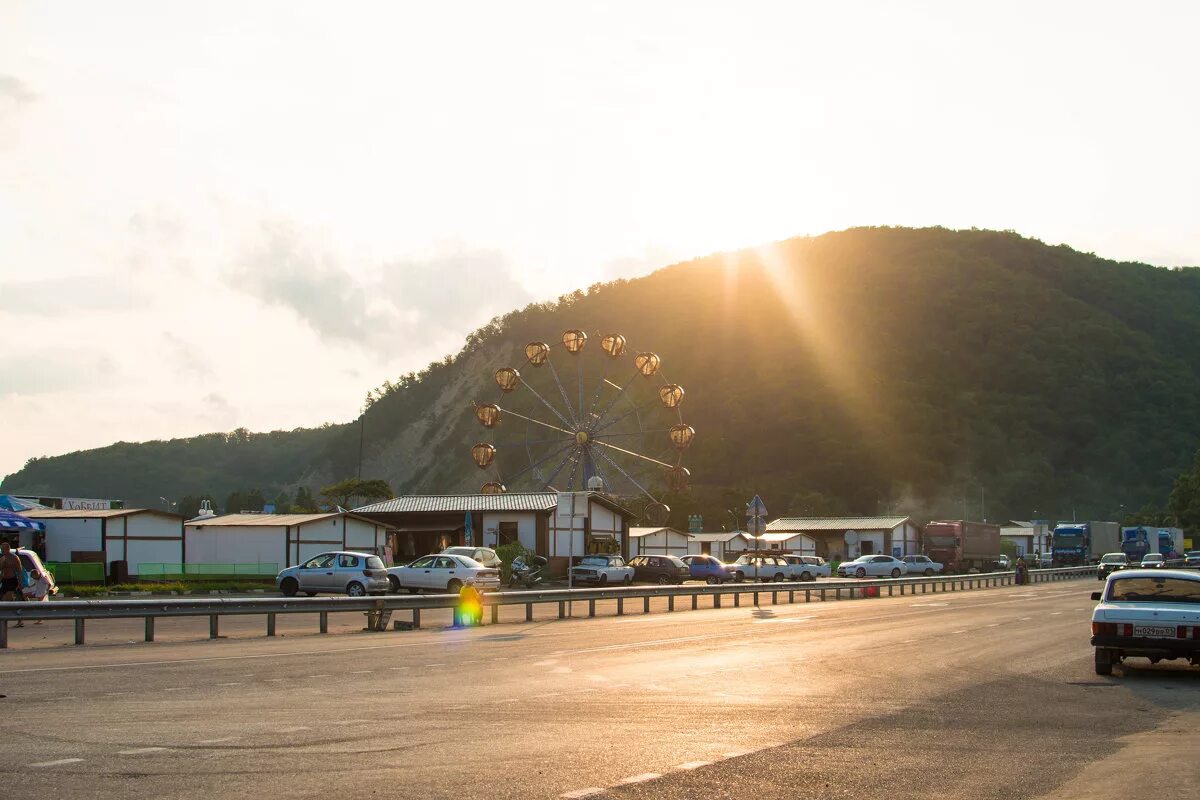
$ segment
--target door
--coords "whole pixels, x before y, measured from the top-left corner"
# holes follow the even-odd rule
[[[877,556],[871,560],[868,574],[875,576],[889,576],[894,566],[891,558],[886,556]]]
[[[433,569],[429,571],[432,582],[431,588],[445,591],[448,583],[455,579],[465,582],[466,569],[455,560],[445,556],[438,556]]]
[[[342,554],[337,557],[332,588],[340,592],[345,591],[350,582],[356,580],[367,589],[367,582],[362,572],[364,566],[358,556],[347,554]]]
[[[400,578],[402,586],[414,588],[430,588],[431,584],[430,573],[437,557],[431,556],[426,556],[412,562],[409,566],[405,567]]]
[[[329,591],[333,589],[334,583],[334,563],[336,554],[326,553],[317,556],[304,563],[297,572],[297,579],[301,591]]]

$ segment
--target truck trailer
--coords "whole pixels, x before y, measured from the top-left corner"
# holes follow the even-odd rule
[[[1055,567],[1081,566],[1093,563],[1108,552],[1120,552],[1122,548],[1122,540],[1120,526],[1117,522],[1096,521],[1063,523],[1056,526],[1053,533],[1053,563]]]
[[[1181,529],[1145,525],[1124,527],[1121,531],[1122,540],[1121,551],[1125,553],[1132,565],[1138,563],[1148,554],[1154,553],[1161,554],[1166,559],[1180,558],[1183,554],[1183,533]]]
[[[945,571],[949,573],[965,573],[973,569],[984,572],[995,570],[1000,551],[1000,526],[996,524],[959,520],[955,521],[931,521],[923,527],[923,550],[932,559],[945,565]]]

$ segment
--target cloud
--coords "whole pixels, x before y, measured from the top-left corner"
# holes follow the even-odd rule
[[[37,99],[37,95],[31,90],[19,79],[12,75],[0,74],[0,103],[6,102],[15,106],[28,104]]]
[[[167,330],[163,335],[163,341],[166,346],[168,360],[177,374],[181,377],[203,380],[211,379],[216,374],[210,359],[206,357],[196,345]]]
[[[451,334],[459,336],[493,316],[528,302],[532,295],[513,276],[513,269],[501,252],[485,250],[463,250],[422,260],[398,260],[379,265],[377,278],[363,279],[348,272],[331,253],[313,244],[291,225],[272,223],[263,226],[261,239],[241,260],[238,267],[224,275],[225,285],[255,297],[262,303],[291,309],[325,341],[350,345],[377,352],[395,352],[402,337],[420,336],[424,342]]]
[[[94,350],[79,348],[50,347],[31,351],[20,351],[13,354],[5,369],[0,372],[0,395],[29,396],[66,392],[75,393],[101,385],[116,374],[116,364],[107,354]]]
[[[0,281],[0,297],[4,298],[3,313],[42,317],[77,316],[81,313],[109,311],[123,311],[144,306],[147,296],[143,289],[131,282],[107,275],[77,275],[71,276],[23,281]]]

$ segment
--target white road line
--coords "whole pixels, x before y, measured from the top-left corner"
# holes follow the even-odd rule
[[[966,630],[955,630],[957,631],[952,631],[952,634],[963,634],[967,632]]]
[[[1050,615],[1060,615],[1064,612],[1058,611],[1054,612],[1051,612]]]
[[[160,747],[146,747],[144,748],[138,748],[127,750],[119,751],[118,755],[139,755],[165,751],[168,748]]]
[[[225,687],[229,686],[233,686],[244,685],[240,682],[227,682],[223,683],[217,683],[216,686]]]
[[[918,640],[912,639],[908,639],[910,640],[904,640],[898,643],[901,644],[909,644],[914,643]]]
[[[83,758],[65,758],[63,759],[29,764],[28,767],[33,768],[45,768],[69,764],[82,762]]]
[[[652,773],[652,772],[633,776],[623,779],[618,782],[619,785],[627,785],[646,782],[661,777],[661,773]]]
[[[270,679],[266,679],[262,682],[283,682],[287,680],[289,680],[285,678],[274,678]]]
[[[316,679],[320,678],[329,678],[334,676],[328,674],[314,674],[307,677]]]
[[[1018,622],[1019,621],[1029,621],[1032,619],[1029,617],[1025,617],[1023,618],[1019,618]]]
[[[560,797],[566,800],[579,800],[605,793],[606,789],[597,787],[588,788],[576,790],[562,794]]]
[[[697,761],[687,762],[683,764],[677,765],[671,769],[678,770],[693,770],[704,766],[711,765],[712,761]]]
[[[1000,623],[991,623],[993,624],[989,624],[985,627],[991,628],[998,627]]]
[[[445,666],[445,664],[443,663],[430,663],[432,664],[427,664],[423,665],[424,668],[428,668]]]
[[[166,687],[163,691],[169,692],[182,691],[187,690],[192,687]]]
[[[206,745],[217,744],[230,742],[238,739],[241,737],[234,736],[220,738],[201,740],[197,744]]]
[[[311,730],[311,728],[307,726],[295,726],[291,727],[283,728],[277,730],[276,733],[287,734]]]
[[[389,669],[395,671],[397,671],[406,670],[410,668],[407,666],[398,666],[394,667],[390,667]]]
[[[52,698],[52,702],[66,701],[71,700],[76,700],[79,698],[76,696],[64,696],[62,697]]]
[[[374,670],[361,670],[359,671],[353,671],[349,674],[372,674]]]
[[[132,692],[113,692],[111,693],[105,693],[104,696],[108,697],[125,696],[135,694]]]

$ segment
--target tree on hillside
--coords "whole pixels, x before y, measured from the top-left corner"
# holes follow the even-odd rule
[[[1192,469],[1177,478],[1168,502],[1168,509],[1175,518],[1179,526],[1189,533],[1194,534],[1200,531],[1200,450],[1196,455]]]
[[[223,513],[228,514],[234,514],[241,513],[245,506],[245,498],[243,494],[239,489],[229,494],[224,504]]]
[[[257,512],[261,512],[266,504],[266,500],[262,490],[256,488],[248,491],[244,495],[243,511]]]
[[[317,503],[310,490],[307,486],[300,486],[297,490],[296,497],[291,509],[293,513],[310,513],[318,511]]]
[[[282,514],[290,513],[292,504],[289,493],[285,490],[280,492],[274,500],[275,512]]]
[[[377,479],[369,480],[364,480],[357,478],[348,478],[342,481],[322,488],[320,493],[327,503],[334,506],[340,506],[348,509],[356,505],[353,501],[357,499],[363,501],[360,505],[368,502],[391,499],[395,496],[392,490],[386,481]]]

